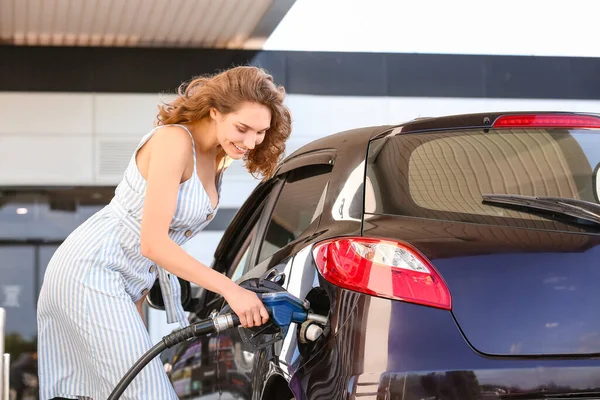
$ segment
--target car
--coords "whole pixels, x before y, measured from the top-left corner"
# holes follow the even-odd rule
[[[365,127],[332,134],[307,144],[281,161],[275,176],[260,183],[233,218],[215,252],[213,267],[240,284],[258,278],[276,283],[291,294],[310,303],[311,312],[327,316],[327,324],[309,336],[305,324],[292,324],[284,336],[267,330],[250,341],[248,331],[239,327],[178,345],[163,360],[178,395],[182,399],[317,400],[322,399],[493,399],[600,398],[600,289],[600,179],[600,115],[564,112],[492,112],[419,119],[396,125]],[[201,289],[195,294],[184,281],[184,304],[192,322],[224,311],[224,298]]]

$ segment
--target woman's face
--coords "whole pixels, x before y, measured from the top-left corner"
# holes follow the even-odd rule
[[[228,114],[222,114],[215,109],[211,109],[211,118],[216,122],[217,139],[227,155],[233,159],[242,159],[246,153],[262,143],[264,139],[266,132],[270,128],[271,114],[270,109],[262,104],[252,103],[242,103],[238,110]]]

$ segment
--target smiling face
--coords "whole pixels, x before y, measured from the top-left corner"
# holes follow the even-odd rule
[[[213,108],[210,112],[210,116],[216,124],[217,139],[219,143],[229,157],[236,160],[243,158],[246,153],[262,143],[265,137],[266,131],[269,129],[271,120],[271,112],[269,108],[261,104],[255,103],[242,103],[236,111],[227,114],[223,114]]]

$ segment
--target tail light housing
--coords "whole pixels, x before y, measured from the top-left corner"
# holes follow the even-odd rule
[[[493,124],[493,128],[534,128],[538,127],[543,128],[600,128],[600,118],[594,116],[578,115],[550,114],[524,114],[520,115],[508,115],[502,116],[496,119]]]
[[[322,276],[331,283],[344,288],[370,295],[451,310],[451,295],[443,279],[427,259],[414,248],[406,243],[375,238],[353,237],[344,237],[320,242],[313,247],[313,256],[318,269]]]

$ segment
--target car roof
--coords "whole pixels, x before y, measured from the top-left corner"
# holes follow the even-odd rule
[[[412,133],[422,131],[427,131],[457,129],[491,128],[496,120],[504,116],[517,115],[521,116],[530,115],[582,116],[591,116],[600,118],[600,114],[562,111],[541,111],[504,111],[480,113],[462,114],[450,115],[438,117],[425,117],[417,118],[395,126],[399,130],[395,133]]]
[[[371,140],[383,137],[390,134],[409,133],[438,130],[490,128],[499,117],[510,115],[524,115],[547,114],[600,117],[600,114],[562,111],[541,111],[500,111],[481,113],[458,114],[436,117],[420,117],[398,124],[368,126],[339,132],[316,139],[304,145],[286,157],[280,164],[279,168],[287,162],[303,154],[325,149],[331,149],[339,151],[345,148],[353,148],[347,144],[356,144],[360,142],[366,144]]]
[[[302,154],[324,149],[339,149],[342,144],[348,141],[359,140],[361,141],[365,140],[367,141],[375,137],[396,127],[398,125],[381,125],[377,126],[371,126],[343,131],[328,135],[314,140],[304,145],[286,157],[286,161]]]

